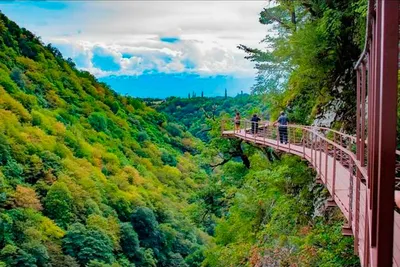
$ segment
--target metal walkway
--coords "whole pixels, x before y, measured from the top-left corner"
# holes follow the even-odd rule
[[[347,220],[343,233],[354,235],[355,244],[355,252],[359,255],[362,266],[376,266],[380,267],[393,266],[400,267],[400,216],[398,212],[400,207],[396,207],[395,202],[400,206],[400,184],[395,174],[400,174],[400,153],[395,149],[400,146],[397,139],[398,104],[399,94],[398,90],[399,62],[400,0],[368,0],[367,26],[364,50],[355,66],[357,76],[355,80],[357,93],[355,137],[325,128],[293,125],[288,126],[289,144],[279,143],[277,128],[259,123],[258,133],[251,134],[251,122],[242,121],[240,129],[234,130],[233,121],[224,121],[222,127],[222,135],[229,138],[238,138],[257,145],[266,146],[302,157],[309,161],[318,173],[318,181],[326,186],[332,196],[331,204],[335,204],[340,208]]]
[[[325,186],[330,193],[332,198],[328,203],[339,207],[346,219],[343,228],[343,234],[350,234],[354,236],[355,242],[355,252],[359,255],[363,266],[369,266],[368,261],[365,257],[369,254],[368,241],[369,232],[368,228],[370,211],[366,201],[368,192],[366,184],[367,169],[361,165],[357,158],[355,137],[326,128],[294,125],[288,125],[288,144],[280,143],[279,138],[278,127],[270,125],[266,122],[258,122],[257,133],[251,133],[251,121],[242,120],[240,129],[234,130],[223,130],[227,129],[233,129],[233,121],[222,121],[222,136],[229,138],[238,138],[255,145],[274,148],[274,149],[299,156],[307,160],[318,173],[317,181]],[[400,215],[392,206],[393,218],[393,224],[386,222],[387,227],[393,226],[394,233],[393,244],[393,266],[400,266]],[[396,180],[399,186],[400,188],[400,180]],[[400,191],[395,191],[399,195]]]

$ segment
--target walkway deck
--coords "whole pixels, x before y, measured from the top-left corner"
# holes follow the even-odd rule
[[[237,131],[223,131],[222,136],[229,138],[239,138],[247,142],[261,146],[270,147],[274,149],[299,156],[309,161],[318,174],[318,181],[322,183],[328,190],[333,200],[329,201],[331,205],[335,203],[340,209],[347,220],[344,224],[344,234],[352,234],[355,239],[355,253],[359,255],[362,266],[376,266],[374,263],[374,249],[366,249],[369,243],[368,230],[370,226],[371,211],[367,202],[369,191],[366,185],[366,169],[361,166],[359,162],[355,159],[356,155],[346,148],[352,147],[352,137],[336,132],[333,135],[333,141],[325,137],[322,133],[308,127],[289,126],[289,144],[283,144],[277,141],[277,129],[270,126],[259,128],[258,134],[251,134],[250,128],[245,127]],[[400,215],[394,210],[394,232],[393,255],[393,266],[400,267]],[[336,139],[340,139],[340,144],[337,143]],[[327,130],[324,134],[328,134]]]

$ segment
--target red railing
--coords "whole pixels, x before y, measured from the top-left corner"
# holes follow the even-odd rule
[[[364,148],[363,153],[356,137],[327,128],[310,126],[292,125],[287,125],[287,138],[280,140],[279,127],[274,126],[267,122],[256,123],[246,120],[241,120],[240,125],[235,127],[233,120],[223,120],[222,125],[222,136],[240,138],[248,142],[263,146],[267,146],[303,157],[309,161],[318,173],[318,180],[328,188],[333,200],[341,210],[347,220],[345,228],[349,229],[354,236],[354,242],[355,251],[360,257],[363,266],[374,265],[372,255],[375,251],[369,244],[371,224],[369,220],[371,212],[368,202],[369,192],[367,183],[368,179],[368,168],[365,162],[360,161],[360,153],[369,154]],[[393,265],[397,266],[394,262],[400,262],[400,238],[395,240],[392,247]],[[393,223],[395,234],[400,233],[400,215],[395,211],[392,205]],[[392,190],[392,204],[395,203]]]
[[[288,126],[288,144],[281,144],[278,139],[279,134],[276,127],[262,127],[262,133],[251,134],[251,123],[242,120],[243,126],[237,131],[223,131],[223,135],[236,137],[260,145],[264,145],[301,156],[310,161],[347,219],[355,239],[355,251],[359,255],[362,266],[400,266],[400,215],[395,210],[395,202],[400,203],[400,193],[394,188],[400,186],[395,174],[399,174],[400,153],[396,152],[399,51],[399,0],[368,0],[367,26],[364,50],[355,66],[357,95],[356,108],[356,136],[352,137],[326,128],[319,128],[292,125]],[[337,189],[341,187],[348,193],[343,194]]]
[[[355,67],[357,75],[357,100],[356,113],[357,123],[356,127],[357,159],[362,165],[366,163],[367,169],[366,183],[367,187],[367,211],[365,221],[368,236],[365,240],[365,246],[369,248],[362,257],[363,266],[399,266],[400,262],[397,257],[398,242],[400,235],[395,222],[398,214],[393,213],[394,203],[394,191],[396,180],[396,158],[400,153],[396,155],[398,76],[399,16],[399,0],[369,0],[366,36],[364,50]]]

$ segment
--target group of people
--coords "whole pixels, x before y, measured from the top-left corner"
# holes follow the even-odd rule
[[[287,127],[288,123],[288,119],[285,113],[282,111],[280,114],[279,118],[273,123],[273,126],[279,125],[278,128],[279,133],[280,143],[284,143],[287,144],[288,142],[288,132]],[[252,134],[256,134],[258,133],[259,123],[260,119],[257,114],[254,114],[251,119],[251,132]],[[234,120],[235,126],[235,131],[239,132],[240,130],[240,124],[241,120],[240,113],[236,111],[236,115]]]

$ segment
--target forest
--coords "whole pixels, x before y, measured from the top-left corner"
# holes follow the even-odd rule
[[[324,204],[328,194],[322,186],[314,183],[315,173],[299,158],[263,149],[240,141],[220,138],[220,119],[232,117],[237,110],[245,119],[255,113],[265,119],[276,119],[279,110],[286,110],[291,122],[308,124],[333,111],[332,127],[349,130],[354,94],[352,67],[360,52],[364,37],[366,0],[319,1],[315,0],[278,0],[276,5],[260,10],[260,23],[272,26],[277,34],[262,41],[270,48],[263,51],[240,45],[259,72],[251,94],[215,98],[199,97],[186,98],[170,97],[164,103],[153,104],[128,96],[121,96],[89,73],[77,69],[72,59],[64,59],[58,49],[16,24],[0,12],[0,266],[145,266],[359,266],[358,258],[354,255],[353,240],[340,234],[343,218],[337,208],[326,208]],[[338,98],[339,91],[346,97]]]

